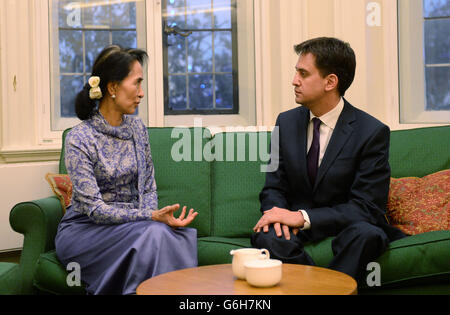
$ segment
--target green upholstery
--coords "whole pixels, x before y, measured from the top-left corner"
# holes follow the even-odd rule
[[[24,239],[17,280],[20,286],[20,292],[26,294],[30,294],[34,293],[32,281],[36,268],[36,264],[40,254],[46,252],[55,248],[54,240],[56,235],[58,225],[63,215],[61,204],[57,197],[51,197],[28,202],[20,203],[14,206],[10,213],[10,223],[13,230],[24,235]]]
[[[21,292],[20,288],[20,284],[17,280],[19,276],[19,265],[15,263],[0,262],[0,295],[9,295],[18,294]]]
[[[202,160],[198,162],[194,155],[194,145],[204,147],[211,138],[210,132],[206,129],[195,128],[184,129],[183,133],[174,132],[172,136],[173,128],[149,128],[149,135],[150,143],[155,170],[155,178],[157,186],[159,208],[169,205],[178,203],[181,207],[186,204],[188,210],[193,207],[199,214],[191,227],[196,228],[198,237],[208,236],[211,232],[211,187],[210,183],[211,171],[211,166],[209,162]],[[180,154],[185,153],[184,150],[191,153],[187,160],[176,161],[179,157],[172,158],[172,154]],[[193,141],[194,136],[198,139],[198,144]],[[172,152],[173,147],[181,149]],[[180,209],[176,214],[180,213]]]
[[[231,263],[232,257],[229,252],[233,249],[251,247],[250,238],[239,238],[217,237],[205,237],[198,240],[198,264],[201,266],[205,265],[209,265]]]
[[[263,163],[259,156],[259,146],[258,133],[249,133],[239,132],[237,133],[222,133],[215,135],[216,143],[216,150],[221,153],[216,155],[216,160],[212,162],[212,202],[214,210],[212,232],[212,236],[233,237],[250,237],[253,227],[259,219],[260,215],[259,193],[263,187],[265,179],[265,173],[259,171]],[[270,134],[262,133],[262,139],[266,144],[265,149],[270,141]],[[253,156],[249,156],[252,152]]]
[[[55,250],[51,250],[40,255],[33,281],[34,286],[42,293],[51,294],[60,294],[81,295],[85,294],[84,285],[80,286],[67,286],[67,279],[68,273],[64,267],[59,261],[56,255]]]
[[[261,172],[261,165],[266,164],[266,157],[258,151],[266,151],[271,135],[267,133],[238,132],[224,134],[220,133],[212,137],[206,129],[192,128],[185,129],[159,128],[148,128],[154,164],[160,207],[175,203],[194,208],[200,213],[192,226],[198,229],[198,257],[199,265],[231,263],[230,250],[243,247],[250,247],[252,228],[260,216],[259,194],[264,183],[265,173]],[[54,237],[63,212],[56,196],[43,199],[18,204],[11,210],[10,221],[12,229],[25,235],[22,256],[19,266],[0,265],[0,288],[5,291],[23,293],[84,294],[84,287],[68,287],[66,283],[67,271],[58,261],[54,251]],[[405,294],[450,293],[450,231],[436,231],[409,237],[391,243],[388,250],[377,261],[381,267],[381,287],[370,288],[362,286],[358,291],[363,294]],[[390,163],[393,177],[420,176],[450,168],[450,147],[442,144],[449,142],[450,126],[397,131],[391,132]],[[318,243],[305,245],[305,249],[312,257],[318,266],[326,267],[333,256],[331,248],[332,237]],[[62,151],[59,171],[65,174],[64,155]],[[184,153],[186,158],[177,162]]]
[[[66,137],[71,128],[67,128],[63,133],[62,138],[62,146],[59,163],[59,174],[67,174],[67,170],[65,164],[65,143]]]
[[[380,266],[384,266],[381,271],[381,280],[384,285],[412,284],[429,283],[435,280],[450,282],[450,231],[435,231],[412,236],[392,242],[389,247],[389,251],[385,253],[377,260],[380,264]]]
[[[445,126],[441,127],[435,127],[393,131],[391,133],[390,158],[389,160],[391,168],[391,176],[396,178],[413,176],[420,177],[450,168],[450,147],[448,144],[450,141],[450,126]]]

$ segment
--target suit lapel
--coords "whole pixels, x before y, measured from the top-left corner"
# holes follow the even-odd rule
[[[299,112],[298,123],[295,125],[298,127],[295,133],[298,137],[298,141],[296,145],[291,147],[298,151],[293,154],[298,158],[300,168],[299,170],[299,174],[304,174],[301,177],[301,182],[298,184],[302,186],[306,185],[312,189],[309,179],[307,169],[307,134],[310,115],[309,114],[309,110],[304,107],[300,107]]]
[[[326,150],[325,154],[320,165],[314,187],[314,191],[322,179],[341,151],[343,147],[353,132],[353,127],[349,124],[354,121],[355,117],[352,106],[348,102],[344,100],[344,107],[336,125],[336,126]]]
[[[295,120],[292,120],[287,133],[287,142],[289,146],[286,150],[289,150],[289,154],[296,163],[290,166],[289,171],[293,174],[300,174],[300,176],[296,175],[292,177],[298,187],[308,187],[312,189],[308,176],[306,156],[307,137],[309,118],[309,111],[306,107],[300,106],[296,114]]]

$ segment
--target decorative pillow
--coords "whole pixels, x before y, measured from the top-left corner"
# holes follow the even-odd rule
[[[72,191],[72,184],[68,174],[59,174],[47,173],[45,177],[47,181],[48,181],[50,185],[52,190],[59,199],[61,203],[63,209],[63,213],[65,213],[66,209],[71,203]]]
[[[415,177],[395,178],[391,178],[388,205],[387,216],[389,223],[395,226],[408,235],[414,235],[430,231],[445,230],[450,230],[450,207],[449,203],[450,197],[450,170],[445,170],[419,178]]]

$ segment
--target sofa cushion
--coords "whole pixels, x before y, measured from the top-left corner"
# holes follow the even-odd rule
[[[178,216],[183,206],[186,205],[188,210],[192,208],[199,213],[194,221],[189,227],[196,228],[198,237],[209,236],[211,231],[211,185],[210,181],[211,171],[211,164],[204,159],[202,154],[203,148],[210,140],[211,136],[208,130],[203,128],[148,128],[152,156],[155,169],[155,178],[157,187],[159,208],[169,205],[179,203],[181,209],[174,214]]]
[[[21,276],[19,272],[19,264],[15,263],[4,262],[0,262],[0,295],[7,295],[20,294],[20,280]]]
[[[261,217],[259,195],[264,185],[265,173],[261,171],[261,166],[268,163],[264,159],[264,154],[268,155],[268,147],[270,143],[270,133],[240,132],[229,132],[214,135],[216,159],[212,163],[212,206],[214,210],[212,228],[212,236],[218,236],[235,238],[250,237],[253,227]]]
[[[67,208],[71,204],[72,190],[72,183],[69,176],[66,174],[61,174],[47,173],[45,177],[51,188],[60,201],[64,214]]]
[[[414,177],[410,177],[397,179],[393,178],[391,179],[388,204],[387,216],[389,223],[397,227],[407,234],[412,235],[431,231],[446,230],[450,230],[450,170],[445,170],[429,175],[422,178]]]
[[[62,135],[62,145],[59,163],[59,173],[62,174],[67,174],[67,170],[65,164],[65,140],[67,135],[70,131],[73,128],[69,128],[65,130],[64,131]]]
[[[224,264],[232,262],[232,257],[229,252],[234,249],[247,248],[252,247],[250,242],[250,238],[237,238],[215,237],[204,237],[198,239],[197,247],[198,249],[198,265],[201,266],[205,265]]]
[[[442,126],[438,127],[431,127],[406,130],[397,130],[391,132],[389,161],[392,171],[391,176],[396,178],[412,176],[421,177],[437,172],[441,170],[450,169],[450,146],[444,144],[450,133],[450,126]]]
[[[381,288],[386,287],[411,286],[420,284],[441,283],[446,283],[450,286],[450,231],[434,231],[406,237],[391,243],[387,251],[376,260],[380,264],[381,278]]]
[[[73,286],[71,287],[67,285],[67,280],[68,273],[64,267],[59,261],[54,250],[41,254],[38,260],[36,269],[33,281],[33,285],[40,291],[53,294],[58,294],[81,295],[86,293],[84,285],[80,286]]]
[[[445,283],[450,284],[450,242],[450,231],[434,231],[406,237],[396,241],[391,242],[386,252],[379,257],[376,261],[380,265],[381,273],[381,287],[392,287],[404,285],[414,285],[426,283]],[[331,237],[320,242],[306,245],[305,250],[312,258],[318,267],[327,267],[333,258],[332,248],[331,245],[333,238]]]

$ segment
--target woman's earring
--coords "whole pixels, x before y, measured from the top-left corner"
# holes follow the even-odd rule
[[[112,98],[115,99],[116,97],[116,95],[112,95]]]

